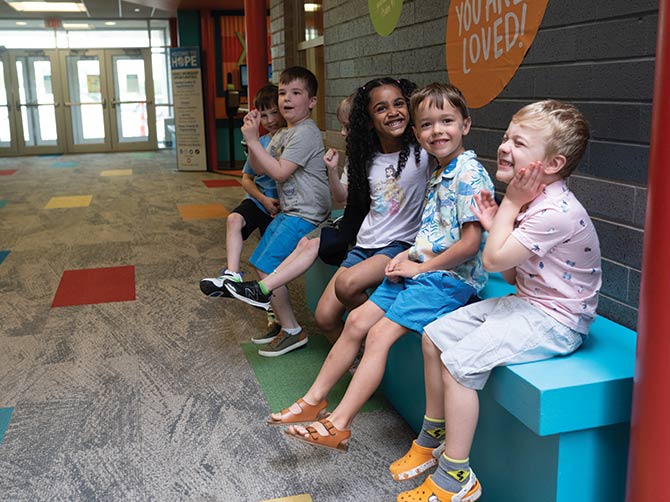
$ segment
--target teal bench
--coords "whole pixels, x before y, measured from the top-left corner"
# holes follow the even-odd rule
[[[483,486],[483,502],[615,502],[624,501],[636,337],[636,332],[599,316],[592,326],[589,337],[578,351],[568,356],[537,362],[496,368],[480,394],[480,417],[471,454],[472,463]],[[425,408],[423,365],[420,333],[410,332],[395,343],[390,352],[381,389],[385,396],[415,431],[419,432]],[[306,273],[306,289],[309,307],[313,312],[320,295],[335,269],[318,261]],[[515,289],[494,273],[480,296],[487,298],[506,295]]]

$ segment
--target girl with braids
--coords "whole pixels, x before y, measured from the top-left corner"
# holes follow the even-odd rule
[[[369,82],[358,90],[351,101],[344,100],[338,108],[337,115],[346,139],[347,164],[346,174],[337,180],[338,153],[330,148],[324,157],[334,198],[346,198],[347,204],[338,229],[327,223],[302,239],[292,254],[257,286],[270,292],[303,274],[319,254],[324,262],[340,266],[321,295],[315,314],[316,323],[333,344],[341,332],[344,310],[356,308],[367,300],[366,290],[377,286],[384,278],[384,270],[394,256],[410,247],[419,227],[422,203],[431,168],[428,156],[418,145],[412,132],[408,104],[410,96],[417,86],[408,81],[383,78]],[[249,283],[231,284],[231,295],[243,301]],[[255,343],[274,343],[282,334],[270,331],[265,335],[252,338]],[[290,412],[285,422],[279,413],[273,423],[294,423]],[[281,355],[275,350],[271,355]]]
[[[317,378],[303,398],[286,411],[296,417],[301,409],[314,411],[317,420],[307,427],[292,425],[285,431],[291,437],[314,445],[343,450],[348,449],[352,422],[362,406],[372,395],[382,380],[389,350],[398,339],[410,330],[420,332],[435,319],[464,305],[475,298],[486,280],[486,274],[481,263],[482,228],[472,208],[474,195],[493,188],[490,178],[472,151],[465,151],[462,139],[469,133],[471,120],[462,93],[452,86],[443,84],[432,84],[413,93],[410,102],[416,137],[422,147],[437,161],[428,185],[420,226],[414,244],[391,260],[385,270],[386,278],[365,303],[350,312],[341,335],[331,350]],[[324,418],[327,394],[351,363],[364,338],[366,340],[364,354],[342,400],[329,416]],[[417,453],[416,448],[390,467],[395,479],[404,479],[415,472]],[[421,464],[432,459],[433,449],[443,437],[444,425],[427,417],[426,430],[437,444],[421,450]],[[372,124],[376,124],[376,117],[371,114]],[[299,417],[305,422],[307,413]],[[430,459],[422,455],[425,449]],[[392,120],[386,123],[394,127]]]

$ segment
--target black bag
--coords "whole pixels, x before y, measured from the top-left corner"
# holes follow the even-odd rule
[[[318,254],[319,257],[324,263],[335,266],[339,266],[346,256],[349,248],[349,244],[338,228],[327,226],[321,229],[320,240]]]

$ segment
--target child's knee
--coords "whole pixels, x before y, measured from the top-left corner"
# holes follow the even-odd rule
[[[360,285],[354,274],[350,273],[350,270],[344,270],[337,278],[334,286],[335,290],[335,294],[342,303],[347,304],[350,299],[361,293]]]
[[[315,321],[319,329],[326,332],[330,332],[336,330],[340,326],[341,320],[338,316],[337,318],[330,309],[322,308],[317,308],[315,315]]]
[[[424,354],[433,356],[437,355],[439,358],[440,351],[427,334],[424,331],[422,334],[422,349]]]
[[[227,227],[235,229],[239,229],[243,228],[246,224],[244,217],[238,213],[230,213],[226,219],[226,223]]]
[[[370,323],[366,316],[362,314],[359,310],[353,310],[348,315],[346,323],[346,328],[343,332],[342,336],[359,340],[364,339],[368,332]]]

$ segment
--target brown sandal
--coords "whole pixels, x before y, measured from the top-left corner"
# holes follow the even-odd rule
[[[336,428],[329,420],[324,418],[315,423],[320,424],[316,427],[310,426],[306,427],[309,437],[307,438],[302,435],[292,433],[288,430],[284,431],[288,436],[312,445],[334,449],[340,451],[347,451],[349,441],[351,434],[351,430],[341,430]],[[320,431],[316,428],[323,429]]]
[[[326,410],[328,402],[324,400],[315,405],[311,405],[300,398],[292,405],[285,409],[281,410],[281,417],[278,421],[270,416],[265,423],[272,425],[296,424],[307,423],[319,420],[328,416],[329,414]]]

